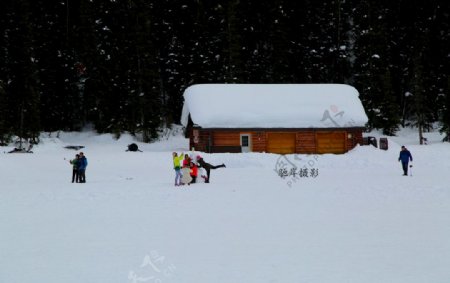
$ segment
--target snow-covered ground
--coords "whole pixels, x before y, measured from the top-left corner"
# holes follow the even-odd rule
[[[108,135],[98,135],[91,132],[79,133],[61,133],[60,138],[44,136],[41,143],[33,149],[34,154],[4,154],[13,147],[2,147],[0,157],[0,282],[86,283],[91,282],[180,282],[184,283],[277,282],[408,282],[448,283],[450,278],[450,144],[440,142],[440,134],[428,134],[429,145],[419,146],[416,132],[405,130],[389,140],[389,151],[383,151],[370,146],[358,147],[344,155],[280,155],[258,153],[236,154],[202,154],[206,161],[215,164],[225,163],[228,168],[212,170],[211,183],[174,188],[171,151],[187,151],[188,141],[178,136],[153,144],[137,143],[143,152],[125,152],[127,145],[135,141],[126,135],[117,140]],[[83,151],[88,159],[87,184],[71,184],[71,167],[67,161],[77,153],[63,146],[84,144]],[[409,148],[414,158],[413,176],[402,176],[401,165],[396,161],[402,144]],[[318,170],[318,176],[280,178],[277,174],[279,168],[289,169],[293,165],[306,168],[308,173]]]

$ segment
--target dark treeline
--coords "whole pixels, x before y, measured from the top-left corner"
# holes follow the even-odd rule
[[[345,0],[325,1],[297,0],[231,0],[227,1],[211,0],[127,0],[77,0],[46,1],[42,0],[2,0],[0,6],[0,141],[5,141],[13,135],[36,139],[41,131],[78,130],[90,124],[99,132],[121,133],[125,131],[140,135],[145,142],[157,137],[159,128],[179,122],[183,100],[182,95],[185,88],[195,83],[343,83],[355,86],[359,91],[369,119],[369,128],[382,129],[385,134],[394,134],[399,126],[414,125],[424,131],[437,121],[444,132],[450,132],[450,36],[449,1],[406,1]]]

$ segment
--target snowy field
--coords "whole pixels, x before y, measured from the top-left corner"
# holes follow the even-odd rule
[[[328,282],[363,283],[378,282],[420,282],[447,283],[450,279],[450,144],[440,142],[440,134],[428,134],[429,144],[420,146],[415,132],[404,130],[396,137],[390,138],[388,152],[370,146],[358,147],[344,155],[290,155],[286,156],[258,153],[236,154],[202,154],[205,160],[213,164],[225,163],[228,167],[211,171],[211,184],[200,184],[174,188],[171,151],[187,151],[188,141],[178,136],[153,144],[138,144],[142,152],[124,152],[128,144],[135,142],[128,135],[116,140],[109,135],[98,135],[91,133],[62,133],[59,138],[44,136],[41,143],[33,149],[34,154],[6,154],[12,147],[2,147],[0,157],[0,282],[84,283],[167,282],[193,283]],[[71,184],[71,167],[67,161],[78,152],[64,149],[64,145],[85,145],[83,150],[89,161],[85,184]],[[401,166],[397,160],[400,147],[403,143],[409,148],[414,158],[412,176],[402,176]],[[317,176],[280,178],[276,170],[293,164],[317,172]]]

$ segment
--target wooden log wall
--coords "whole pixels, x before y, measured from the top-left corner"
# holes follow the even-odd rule
[[[252,138],[252,151],[257,152],[265,152],[266,150],[266,135],[264,131],[259,131],[261,132],[251,132]]]
[[[306,131],[302,132],[297,132],[296,137],[296,151],[297,153],[308,154],[314,153],[316,149],[315,132],[313,131]]]
[[[295,153],[308,154],[318,153],[317,143],[318,143],[317,137],[318,133],[330,132],[341,133],[334,136],[339,137],[340,141],[336,141],[336,144],[340,144],[345,143],[345,150],[347,151],[353,149],[358,143],[362,145],[363,141],[362,130],[358,129],[345,129],[337,131],[326,131],[318,129],[304,130],[275,130],[271,131],[267,130],[263,130],[259,131],[255,130],[211,130],[198,128],[200,129],[193,129],[190,135],[190,150],[193,146],[198,151],[209,152],[211,148],[216,150],[221,149],[233,149],[229,152],[238,152],[237,149],[240,145],[240,138],[241,134],[251,134],[251,144],[253,152],[267,152],[268,148],[267,147],[268,137],[270,133],[290,133],[288,132],[295,133]],[[197,130],[197,142],[194,142],[194,131]],[[349,133],[352,136],[349,138]]]

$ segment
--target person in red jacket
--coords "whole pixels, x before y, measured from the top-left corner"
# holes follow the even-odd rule
[[[196,183],[196,179],[198,175],[198,168],[193,161],[192,163],[191,161],[190,166],[190,174],[192,178],[191,184],[192,183]]]
[[[185,154],[185,156],[183,160],[182,166],[183,168],[190,167],[191,160],[188,154]]]

